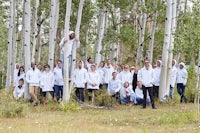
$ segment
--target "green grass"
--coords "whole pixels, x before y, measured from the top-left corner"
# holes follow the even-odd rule
[[[156,103],[158,109],[153,111],[149,105],[146,109],[143,109],[139,106],[135,106],[115,105],[110,108],[97,109],[89,107],[81,108],[72,103],[67,106],[63,106],[59,104],[54,104],[53,102],[49,102],[45,108],[41,105],[34,107],[29,103],[22,103],[26,111],[23,116],[17,116],[8,118],[1,116],[0,119],[0,133],[53,133],[200,133],[200,115],[198,115],[196,110],[194,104],[190,103],[186,104],[180,104],[175,102],[171,102],[163,104]],[[14,106],[14,104],[9,104],[13,102],[12,100],[5,105],[9,106]]]

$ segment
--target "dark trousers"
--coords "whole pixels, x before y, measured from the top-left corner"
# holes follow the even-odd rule
[[[159,86],[153,86],[153,94],[154,98],[158,98],[159,94]]]
[[[58,102],[59,99],[62,99],[63,95],[63,86],[54,85],[54,94]]]
[[[112,95],[113,99],[114,97],[116,101],[119,102],[120,102],[120,95],[118,91],[116,94]]]
[[[185,85],[184,87],[183,83],[177,83],[177,90],[179,94],[181,97],[180,101],[181,103],[183,99],[186,103],[187,99],[184,94],[185,92]]]
[[[84,102],[85,97],[84,99],[85,95],[84,97],[84,88],[76,88],[75,94],[76,92],[76,96],[80,101]]]
[[[143,108],[146,108],[146,104],[147,94],[147,90],[148,90],[151,102],[152,108],[155,108],[154,100],[153,91],[153,87],[148,87],[142,86],[144,98],[143,103]]]

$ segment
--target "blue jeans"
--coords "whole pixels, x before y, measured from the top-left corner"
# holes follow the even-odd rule
[[[62,99],[63,95],[63,86],[54,85],[54,94],[58,102],[59,99]]]
[[[126,104],[132,102],[134,102],[136,104],[137,103],[136,98],[134,94],[132,94],[128,97],[121,98],[121,102],[122,104]]]
[[[177,90],[179,94],[181,97],[180,101],[181,103],[183,99],[186,103],[187,99],[184,94],[185,92],[185,85],[182,84],[184,83],[177,83]]]
[[[143,99],[138,97],[136,99],[138,105],[142,105],[143,103]]]
[[[171,99],[173,99],[174,93],[174,89],[170,84],[170,90],[169,95]]]
[[[72,55],[69,55],[68,58],[68,74],[69,78],[71,78],[71,74],[72,62]],[[63,62],[63,67],[62,68],[64,69],[64,54],[61,54],[60,60]],[[63,76],[64,74],[64,70],[61,71],[63,71]]]

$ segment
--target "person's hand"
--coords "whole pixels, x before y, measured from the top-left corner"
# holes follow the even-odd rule
[[[69,41],[66,39],[64,39],[64,43],[67,43]]]

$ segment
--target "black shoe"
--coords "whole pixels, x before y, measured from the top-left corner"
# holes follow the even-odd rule
[[[156,107],[152,107],[152,109],[158,109]]]
[[[143,106],[142,109],[145,109],[147,107]]]

